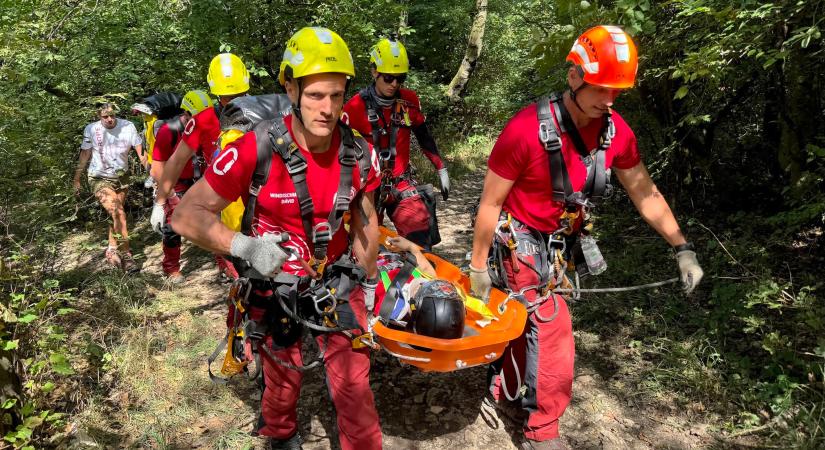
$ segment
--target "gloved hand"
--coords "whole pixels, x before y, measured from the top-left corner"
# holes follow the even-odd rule
[[[151,214],[150,219],[150,223],[153,230],[158,233],[162,233],[162,228],[166,222],[165,209],[165,204],[154,203]]]
[[[152,176],[151,175],[145,179],[144,182],[144,188],[146,189],[150,189],[154,187],[156,182]]]
[[[236,233],[232,240],[230,250],[231,255],[246,260],[257,271],[262,275],[267,276],[272,276],[280,272],[282,266],[289,256],[287,253],[280,245],[284,240],[280,233],[271,233],[258,237],[247,236],[241,233]]]
[[[372,279],[366,279],[359,283],[364,293],[364,299],[366,307],[367,312],[370,313],[374,311],[375,301],[375,296],[376,290],[378,283],[378,278]]]
[[[487,268],[482,269],[478,269],[469,264],[471,291],[482,300],[486,303],[488,301],[489,295],[492,285],[492,281]]]
[[[686,294],[690,294],[700,282],[704,273],[698,262],[695,251],[689,250],[682,250],[676,253],[677,262],[681,275],[681,280]]]
[[[450,181],[447,168],[445,167],[438,170],[438,175],[440,180],[442,197],[445,202],[448,198],[450,189]]]

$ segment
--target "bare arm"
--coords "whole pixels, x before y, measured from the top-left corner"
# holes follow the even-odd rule
[[[82,186],[81,183],[81,177],[87,166],[89,162],[91,155],[91,149],[81,149],[78,164],[76,168],[73,180],[73,187],[75,195],[79,194]]]
[[[85,171],[91,157],[92,149],[81,149],[79,156],[79,160],[75,172],[74,179],[75,185],[80,183],[82,173]]]
[[[644,220],[673,247],[687,242],[682,233],[673,213],[664,197],[658,190],[643,163],[640,163],[629,169],[615,169],[617,177],[628,193],[635,206]]]
[[[135,150],[140,162],[145,168],[148,163],[148,160],[146,155],[143,151],[143,146],[142,144],[138,144],[134,146]]]
[[[197,245],[209,251],[224,254],[229,254],[235,232],[224,225],[219,219],[217,214],[231,203],[219,196],[205,180],[201,179],[192,186],[183,197],[174,211],[171,221],[172,228],[178,234],[188,239]]]
[[[153,160],[151,166],[150,175],[153,179],[158,180],[162,177],[163,171],[166,161]]]
[[[403,237],[399,236],[387,238],[387,245],[389,250],[395,252],[408,251],[416,258],[416,265],[419,270],[432,277],[436,277],[437,274],[434,268],[419,246]]]
[[[161,179],[158,180],[158,185],[156,197],[156,203],[161,204],[165,204],[167,198],[171,196],[173,192],[173,188],[181,174],[187,163],[191,158],[195,151],[188,146],[182,139],[176,149],[164,166]]]
[[[503,203],[515,182],[501,177],[488,169],[485,180],[474,229],[473,246],[472,250],[471,265],[477,269],[483,269],[487,267],[487,259],[495,228],[499,218]]]
[[[365,268],[367,277],[371,279],[378,276],[377,264],[378,244],[378,223],[374,200],[374,192],[360,194],[352,203],[350,208],[351,214],[351,225],[352,245],[353,251],[359,263]]]

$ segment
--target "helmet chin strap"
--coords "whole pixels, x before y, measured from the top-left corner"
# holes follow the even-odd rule
[[[296,83],[298,88],[297,97],[297,102],[292,103],[291,107],[293,115],[300,120],[303,126],[306,126],[304,125],[300,107],[300,104],[302,95],[303,87],[302,83],[300,79],[293,78],[292,81]]]
[[[583,113],[584,113],[583,109],[582,109],[577,100],[577,93],[588,85],[584,80],[584,71],[580,66],[576,66],[576,70],[582,80],[582,84],[578,88],[574,89],[568,83],[568,90],[570,98],[578,109]]]
[[[569,91],[570,98],[578,109],[583,113],[584,113],[583,109],[582,109],[577,100],[577,92],[587,86],[587,84],[583,83],[579,88],[575,89],[571,87],[568,88],[568,93]]]

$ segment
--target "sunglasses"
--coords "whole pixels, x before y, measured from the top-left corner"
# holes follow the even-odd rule
[[[400,84],[404,83],[407,77],[407,74],[391,75],[393,74],[380,74],[381,77],[385,83],[390,84],[397,80],[399,84]]]

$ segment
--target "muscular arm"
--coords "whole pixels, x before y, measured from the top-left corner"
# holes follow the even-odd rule
[[[483,190],[477,215],[474,230],[471,264],[475,269],[482,269],[487,267],[487,258],[495,229],[503,204],[515,181],[507,180],[488,169],[485,179]]]
[[[156,203],[160,204],[164,204],[168,198],[172,195],[173,188],[185,167],[187,162],[191,160],[194,150],[189,147],[182,139],[176,149],[164,166],[162,178],[158,180],[158,186],[156,198]]]
[[[217,214],[231,203],[219,196],[205,180],[201,179],[192,186],[175,209],[171,219],[171,224],[174,231],[200,247],[212,252],[224,254],[229,254],[235,232],[224,225],[219,219]]]
[[[666,200],[658,190],[642,162],[629,169],[614,169],[620,182],[626,190],[635,206],[644,220],[672,246],[684,244],[686,240]]]
[[[351,224],[352,246],[354,254],[358,261],[365,269],[368,278],[374,278],[378,276],[377,264],[378,244],[378,223],[374,200],[374,192],[360,194],[353,202],[351,206]]]

